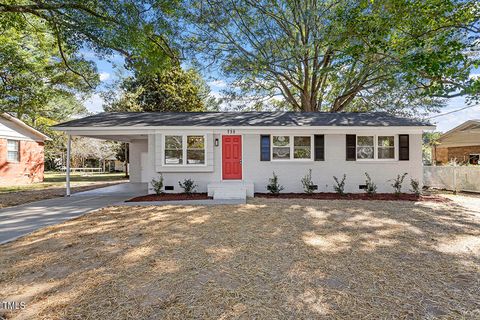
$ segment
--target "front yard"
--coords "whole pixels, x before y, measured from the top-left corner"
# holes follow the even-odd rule
[[[41,200],[64,196],[65,194],[65,173],[55,172],[45,172],[44,182],[17,186],[0,186],[0,209],[25,203]],[[75,173],[71,175],[71,181],[72,193],[76,192],[89,190],[106,186],[113,184],[127,181],[124,173],[117,173],[87,174]]]
[[[41,230],[12,243],[0,246],[0,301],[26,301],[26,309],[5,313],[6,318],[87,319],[155,319],[214,318],[303,319],[323,317],[328,318],[455,318],[478,319],[480,314],[480,219],[473,211],[451,203],[417,203],[402,201],[339,201],[255,199],[245,205],[207,207],[203,206],[112,207],[96,211],[81,218]]]

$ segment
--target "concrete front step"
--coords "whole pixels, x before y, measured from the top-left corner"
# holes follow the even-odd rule
[[[247,196],[253,196],[254,191],[254,187],[253,183],[249,183],[241,181],[223,181],[221,182],[216,182],[208,184],[207,188],[208,190],[208,195],[213,197],[215,200],[226,199],[246,199]]]
[[[215,200],[236,199],[246,199],[246,189],[244,188],[239,188],[235,190],[227,189],[216,189],[213,194],[214,201]]]

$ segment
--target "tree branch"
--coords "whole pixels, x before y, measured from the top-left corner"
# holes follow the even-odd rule
[[[66,57],[61,43],[62,41],[60,36],[60,32],[58,29],[56,25],[54,26],[55,30],[55,34],[57,41],[58,48],[62,59],[64,63],[66,68],[73,73],[81,77],[91,89],[95,88],[88,80],[84,75],[71,68]]]

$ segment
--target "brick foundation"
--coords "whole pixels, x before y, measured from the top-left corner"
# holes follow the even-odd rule
[[[442,164],[446,164],[451,161],[455,160],[459,163],[467,163],[469,160],[469,154],[480,154],[480,145],[478,146],[452,147],[444,148],[437,147],[435,151],[435,160],[438,165]]]
[[[34,182],[41,182],[44,178],[44,142],[26,141],[24,140],[20,141],[20,162],[7,162],[7,139],[0,139],[0,185],[13,185],[26,184]]]

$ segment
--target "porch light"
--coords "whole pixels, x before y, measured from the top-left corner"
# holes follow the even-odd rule
[[[217,138],[215,138],[215,142],[214,142],[216,147],[220,146],[219,145],[219,139]]]

